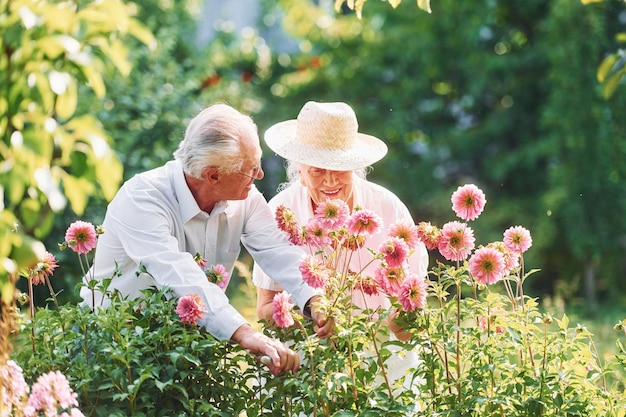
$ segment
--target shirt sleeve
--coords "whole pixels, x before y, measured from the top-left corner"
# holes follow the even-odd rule
[[[205,305],[207,312],[199,322],[211,335],[221,340],[230,339],[235,330],[248,322],[230,303],[224,292],[214,284],[209,282],[190,254],[181,250],[178,242],[176,230],[177,225],[174,219],[177,214],[176,208],[170,205],[166,199],[159,199],[157,195],[141,194],[118,199],[117,204],[109,206],[107,226],[112,234],[116,235],[126,254],[135,264],[143,264],[158,288],[169,287],[175,297],[196,293],[201,297]]]

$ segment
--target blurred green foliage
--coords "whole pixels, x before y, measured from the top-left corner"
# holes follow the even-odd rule
[[[130,69],[126,58],[128,51],[123,40],[130,35],[148,45],[152,43],[152,36],[132,15],[132,10],[119,0],[65,2],[24,0],[14,1],[2,0],[0,4],[0,26],[2,34],[0,64],[0,192],[2,196],[0,232],[0,283],[4,302],[13,297],[13,282],[20,269],[29,266],[41,256],[42,248],[36,241],[46,237],[52,229],[56,215],[67,207],[78,216],[84,213],[90,196],[97,195],[110,200],[117,190],[122,178],[122,166],[110,146],[108,137],[99,121],[91,113],[78,111],[79,98],[103,99],[106,91],[104,77],[114,71],[127,75]],[[81,86],[87,87],[87,95],[80,94]]]
[[[483,217],[474,224],[478,232],[494,240],[506,224],[521,224],[533,232],[534,250],[527,263],[542,270],[531,284],[533,292],[552,293],[568,298],[584,296],[593,304],[595,293],[602,299],[619,299],[626,286],[621,278],[626,270],[623,260],[626,198],[620,186],[626,172],[622,161],[626,153],[625,124],[626,97],[619,93],[606,100],[595,77],[602,56],[615,47],[614,35],[624,30],[617,17],[626,13],[623,3],[603,2],[587,6],[573,1],[504,1],[460,2],[441,0],[432,4],[433,14],[424,13],[411,2],[403,2],[395,9],[382,2],[366,2],[361,20],[348,10],[338,15],[327,14],[306,0],[277,2],[284,11],[283,26],[299,41],[300,53],[277,58],[271,79],[260,86],[265,109],[255,116],[262,131],[277,121],[293,118],[307,100],[348,102],[355,108],[362,131],[382,137],[391,148],[387,157],[375,165],[369,178],[394,190],[409,206],[416,221],[446,222],[450,194],[459,184],[476,183],[491,197]]]

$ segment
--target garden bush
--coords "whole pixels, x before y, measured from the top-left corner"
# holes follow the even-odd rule
[[[536,271],[525,271],[523,254],[533,244],[529,231],[518,225],[505,230],[502,241],[477,246],[469,222],[481,214],[486,201],[478,187],[466,185],[453,194],[453,209],[463,221],[452,221],[439,228],[428,223],[396,226],[386,245],[371,249],[372,262],[380,263],[380,273],[372,277],[341,269],[342,257],[349,256],[360,235],[375,227],[376,214],[360,208],[319,232],[327,237],[316,247],[305,225],[297,225],[284,207],[276,213],[280,225],[295,241],[312,250],[303,263],[303,277],[309,284],[319,286],[326,296],[320,307],[336,321],[336,334],[326,341],[317,338],[310,322],[301,317],[284,294],[274,300],[275,321],[263,327],[267,334],[285,341],[301,355],[301,370],[295,375],[272,376],[258,358],[234,344],[216,340],[176,311],[181,301],[171,297],[167,289],[145,291],[142,299],[126,300],[111,294],[112,307],[93,311],[79,304],[56,305],[54,296],[32,316],[20,316],[21,330],[13,357],[28,384],[44,374],[58,371],[66,376],[83,414],[97,416],[147,415],[284,416],[614,416],[626,416],[626,400],[621,376],[626,362],[626,351],[618,337],[616,356],[604,361],[596,350],[592,334],[583,324],[572,325],[566,315],[557,318],[540,310],[539,301],[523,292],[524,284]],[[433,264],[427,277],[417,277],[401,265],[395,275],[384,272],[404,263],[417,237],[432,251]],[[387,293],[393,304],[388,311],[353,310],[347,289]],[[420,364],[398,379],[387,376],[386,361],[412,350],[419,352]],[[32,284],[48,283],[57,263],[49,256],[25,274]],[[410,336],[404,342],[390,336],[386,323],[393,319]],[[344,212],[339,202],[329,201],[317,218]],[[625,320],[614,326],[623,337]],[[78,254],[86,269],[87,253]],[[76,250],[76,242],[70,241],[63,245]],[[78,284],[93,286],[93,281]]]

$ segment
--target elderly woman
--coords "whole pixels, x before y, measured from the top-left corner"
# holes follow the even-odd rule
[[[403,202],[388,189],[366,180],[365,176],[367,167],[383,158],[387,152],[387,146],[378,138],[358,132],[357,118],[352,108],[343,102],[327,103],[307,102],[301,110],[297,119],[280,122],[269,128],[264,135],[265,142],[275,153],[286,159],[288,183],[281,186],[281,190],[269,203],[274,210],[281,205],[290,209],[300,224],[304,225],[313,217],[316,207],[329,199],[340,199],[347,203],[351,211],[356,207],[373,211],[382,218],[383,228],[368,238],[362,248],[352,255],[350,265],[351,271],[363,271],[364,275],[374,276],[375,263],[370,262],[372,256],[366,248],[377,248],[386,239],[391,225],[401,222],[414,223],[409,211]],[[270,321],[272,317],[272,302],[275,294],[282,291],[282,287],[255,264],[253,274],[253,281],[257,288],[257,313],[259,318]],[[363,309],[384,310],[390,308],[390,302],[385,295],[365,295],[361,290],[353,290],[352,303]],[[421,276],[427,276],[428,256],[425,246],[419,241],[409,261],[411,271]],[[415,366],[417,355],[411,360],[405,359],[395,365],[388,362],[389,374],[400,373],[395,377],[400,377],[408,367]],[[393,321],[389,321],[390,332],[402,340],[403,332]]]

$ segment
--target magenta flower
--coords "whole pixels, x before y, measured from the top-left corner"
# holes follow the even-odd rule
[[[384,255],[384,260],[387,264],[388,267],[393,268],[401,267],[408,257],[409,253],[409,248],[406,242],[400,238],[396,237],[390,237],[381,243],[378,249],[380,253]]]
[[[292,326],[295,322],[291,313],[292,308],[296,305],[290,300],[290,297],[288,293],[283,291],[274,295],[272,304],[273,308],[273,313],[272,317],[275,322],[278,326],[282,328],[286,328]]]
[[[406,274],[407,274],[404,268],[400,267],[395,268],[385,267],[380,267],[375,272],[375,279],[378,286],[384,293],[390,296],[397,296],[400,291],[402,283]]]
[[[58,265],[55,257],[50,253],[46,251],[40,262],[37,263],[35,267],[31,268],[28,272],[28,276],[31,280],[32,284],[35,285],[43,284],[46,282],[46,278],[51,276]]]
[[[226,269],[222,264],[211,265],[211,266],[205,273],[209,281],[215,284],[222,289],[226,288],[229,282],[230,278],[230,274],[226,270]]]
[[[476,219],[482,212],[486,203],[486,199],[483,191],[473,184],[466,184],[468,185],[461,186],[453,193],[451,199],[452,203],[452,207],[457,216],[462,219],[467,221]]]
[[[493,329],[494,332],[498,334],[503,334],[505,330],[502,326],[496,325],[495,328],[491,325],[494,324],[495,318],[494,316],[488,317],[490,318],[483,316],[479,316],[478,321],[479,319],[479,325],[482,331],[486,331],[489,327],[489,329]]]
[[[32,387],[31,393],[28,399],[27,405],[24,410],[25,417],[29,417],[38,416],[42,414],[48,416],[56,416],[59,408],[63,409],[67,409],[71,407],[78,406],[77,395],[71,388],[65,376],[57,370],[40,376]],[[83,415],[77,410],[80,414],[72,415]]]
[[[532,239],[529,231],[521,226],[515,226],[511,227],[504,232],[504,243],[507,248],[512,251],[520,254],[524,252],[529,249],[532,245]]]
[[[405,311],[413,311],[419,308],[424,308],[426,305],[427,292],[428,284],[425,279],[415,274],[411,274],[402,282],[398,296],[398,300]]]
[[[4,406],[2,415],[18,415],[17,411],[22,411],[27,396],[29,392],[29,386],[25,381],[21,367],[13,360],[8,360],[5,365],[0,367],[0,380],[2,383],[0,386],[0,400]],[[12,413],[12,409],[16,411],[16,413]]]
[[[476,281],[485,285],[491,285],[501,280],[506,272],[504,258],[501,252],[494,248],[486,247],[482,247],[475,251],[469,261],[469,269]]]
[[[417,226],[410,222],[402,221],[394,224],[390,226],[389,233],[389,237],[396,237],[401,239],[405,241],[410,249],[414,249],[420,241],[420,239]]]
[[[374,212],[370,210],[357,210],[346,220],[346,228],[348,232],[353,235],[361,235],[370,236],[378,232],[382,226],[382,219]]]
[[[197,325],[198,320],[202,318],[207,311],[205,306],[201,298],[198,294],[186,294],[179,298],[177,305],[176,311],[182,323],[192,325]]]
[[[298,246],[303,244],[301,233],[301,229],[299,224],[293,212],[284,205],[280,205],[276,210],[275,214],[275,218],[279,229],[283,231],[288,234],[289,241],[293,244]]]
[[[79,254],[86,254],[96,247],[97,237],[96,229],[91,223],[78,220],[71,224],[67,230],[65,236],[65,241],[70,248]]]
[[[432,250],[437,249],[442,235],[442,231],[438,228],[429,222],[420,222],[417,226],[417,230],[419,239],[426,245],[427,249]]]
[[[439,251],[447,260],[454,261],[462,261],[469,255],[474,247],[475,240],[472,229],[465,224],[457,221],[453,221],[445,224],[442,229],[442,236],[438,244]]]
[[[330,231],[337,230],[342,227],[343,227],[350,214],[348,205],[342,200],[338,199],[333,199],[319,204],[315,210],[315,217],[320,221],[324,228]]]
[[[329,275],[327,271],[317,262],[313,256],[306,256],[300,264],[299,267],[301,273],[304,281],[306,283],[313,288],[323,288],[327,283],[329,279]]]

